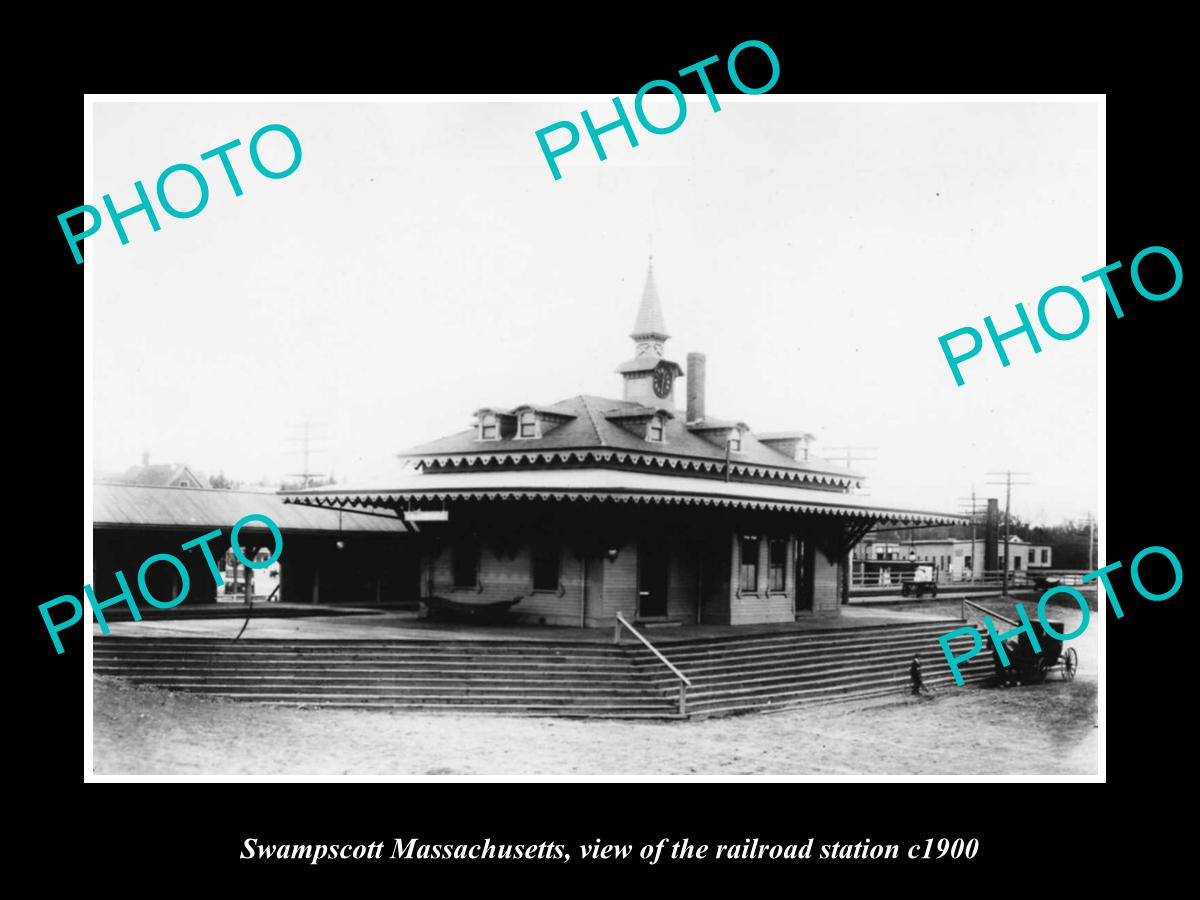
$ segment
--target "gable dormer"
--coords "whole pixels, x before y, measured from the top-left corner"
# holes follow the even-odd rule
[[[573,414],[565,413],[555,409],[530,405],[521,405],[509,411],[515,422],[513,438],[520,440],[536,440],[549,434],[562,425],[576,418]]]
[[[510,438],[516,433],[516,419],[511,413],[495,408],[481,408],[475,412],[476,440],[485,442],[496,441]]]
[[[749,427],[745,422],[725,421],[707,419],[700,422],[688,425],[688,430],[723,450],[727,447],[730,453],[739,453],[744,451],[745,440],[750,431]]]
[[[611,411],[605,417],[625,430],[649,443],[662,444],[667,442],[667,421],[674,418],[674,414],[667,410],[644,406],[635,406]]]
[[[810,433],[795,431],[755,435],[758,441],[771,449],[784,455],[795,461],[808,461],[811,447],[816,436]]]

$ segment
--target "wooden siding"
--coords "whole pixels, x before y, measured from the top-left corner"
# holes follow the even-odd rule
[[[621,612],[628,621],[633,621],[636,616],[637,586],[637,547],[635,543],[628,543],[620,547],[616,561],[603,560],[604,575],[603,580],[603,614],[609,622],[614,621],[617,612]]]
[[[485,603],[520,598],[520,602],[511,609],[511,614],[523,622],[559,625],[579,625],[581,617],[583,565],[569,550],[561,547],[559,590],[553,591],[533,591],[531,548],[522,545],[511,559],[508,553],[497,554],[487,546],[481,550],[477,588],[465,588],[453,586],[452,551],[446,548],[433,559],[432,581],[424,577],[425,595],[431,594],[459,601]],[[599,562],[589,562],[589,606],[596,592],[590,580],[599,567]]]
[[[741,590],[741,534],[733,534],[732,560],[733,558],[729,624],[738,624],[793,621],[795,617],[794,608],[795,571],[794,566],[795,536],[765,532],[759,534],[756,587],[754,591]],[[769,591],[769,552],[770,540],[782,538],[788,542],[785,591]]]
[[[836,546],[841,524],[811,517],[778,514],[732,515],[719,511],[648,513],[631,521],[624,515],[606,514],[581,519],[579,510],[549,507],[534,516],[516,507],[480,507],[471,515],[455,511],[449,528],[433,537],[442,549],[426,555],[421,594],[479,603],[520,599],[511,611],[522,622],[596,627],[611,626],[618,612],[635,622],[638,614],[638,555],[643,542],[661,542],[667,557],[666,619],[684,623],[743,624],[793,621],[797,613],[797,556],[802,541],[811,546],[812,615],[836,615],[840,612],[839,561],[828,558],[827,549]],[[533,592],[531,546],[548,537],[561,542],[560,581],[557,591]],[[475,588],[453,588],[452,545],[460,535],[481,542],[479,582]],[[759,536],[757,582],[753,590],[740,591],[740,541],[746,534]],[[784,591],[770,591],[770,540],[786,539]],[[589,556],[585,615],[582,552]],[[608,559],[609,548],[616,548],[616,560]]]

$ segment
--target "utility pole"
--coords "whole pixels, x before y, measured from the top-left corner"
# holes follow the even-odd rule
[[[1089,561],[1088,568],[1089,572],[1095,571],[1095,559],[1094,555],[1095,539],[1095,519],[1093,514],[1089,511],[1088,515],[1089,525]]]
[[[313,478],[323,474],[313,472],[310,466],[311,455],[324,452],[322,448],[314,449],[312,445],[314,441],[323,441],[327,439],[322,435],[312,435],[312,423],[306,421],[298,425],[289,426],[295,429],[299,429],[299,433],[291,435],[290,440],[294,443],[300,443],[300,448],[290,451],[293,455],[301,454],[303,459],[302,472],[298,473],[288,473],[290,477],[301,477],[303,487],[309,487]]]
[[[875,451],[879,448],[873,447],[866,447],[846,446],[829,448],[830,454],[840,452],[842,455],[835,456],[826,454],[822,454],[825,459],[831,462],[844,462],[847,468],[852,468],[855,461],[875,461],[877,457],[871,456],[864,456],[857,451]]]
[[[854,462],[862,462],[877,461],[876,457],[863,455],[861,451],[877,451],[877,447],[859,447],[848,445],[844,447],[835,447],[829,448],[829,454],[822,454],[822,458],[834,463],[844,463],[847,469],[853,470]],[[842,455],[829,455],[840,451]]]
[[[1004,543],[1004,560],[1002,572],[1002,596],[1008,596],[1010,545],[1010,526],[1011,488],[1014,484],[1021,485],[1031,485],[1033,482],[1013,482],[1012,475],[1027,476],[1033,474],[1028,472],[1018,472],[1007,471],[1003,472],[989,472],[988,475],[1005,475],[1005,482],[986,482],[990,484],[1003,484],[1006,488]]]
[[[960,504],[969,504],[968,508],[961,510],[970,516],[971,534],[971,568],[970,581],[974,583],[976,570],[980,565],[980,557],[976,552],[976,530],[979,512],[974,485],[972,482],[970,499],[960,498]]]

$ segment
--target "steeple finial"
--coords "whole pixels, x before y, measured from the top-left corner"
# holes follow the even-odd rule
[[[669,336],[666,329],[654,276],[652,254],[648,266],[645,285],[633,331],[630,336],[636,341],[649,340],[665,341]]]

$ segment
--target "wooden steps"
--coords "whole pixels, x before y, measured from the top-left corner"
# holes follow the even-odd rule
[[[678,718],[678,679],[640,643],[613,644],[519,639],[454,641],[424,640],[240,640],[105,636],[93,640],[94,673],[126,677],[133,683],[242,701],[309,707],[404,709],[423,712],[647,719]],[[892,626],[769,633],[661,641],[655,645],[694,682],[687,699],[688,715],[702,716],[782,709],[801,705],[905,694],[909,689],[909,664],[914,654],[922,658],[926,683],[935,688],[955,686],[936,638],[962,623],[951,621]],[[992,674],[991,656],[985,649],[963,670],[966,681],[978,681]],[[954,641],[959,653],[971,643],[965,636]]]

